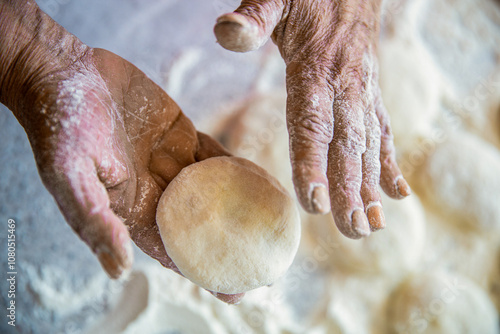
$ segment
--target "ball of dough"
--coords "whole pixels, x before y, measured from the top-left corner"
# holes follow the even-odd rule
[[[284,188],[262,168],[247,160],[235,157],[215,157],[191,165],[183,169],[169,185],[160,199],[157,210],[157,222],[166,251],[183,275],[200,286],[211,291],[229,294],[241,293],[258,287],[271,284],[285,272],[291,264],[297,251],[300,239],[300,223],[299,214],[295,203]]]
[[[498,334],[498,317],[495,307],[484,291],[472,282],[460,275],[444,273],[430,273],[411,277],[400,285],[389,298],[387,311],[388,333],[433,333],[437,334],[458,333],[471,333]]]

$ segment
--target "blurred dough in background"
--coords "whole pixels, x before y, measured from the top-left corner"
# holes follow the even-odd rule
[[[395,333],[500,333],[500,3],[495,0],[385,0],[384,4],[380,56],[380,82],[385,104],[390,113],[400,165],[413,190],[409,198],[397,202],[382,195],[387,227],[362,240],[348,240],[338,232],[330,215],[313,217],[302,212],[303,237],[297,258],[286,276],[271,287],[250,291],[239,306],[226,305],[174,273],[143,257],[138,258],[128,281],[109,285],[100,277],[85,281],[69,311],[46,302],[54,294],[71,295],[75,291],[53,288],[58,281],[41,269],[29,278],[49,283],[30,284],[38,301],[56,319],[74,319],[66,333],[340,333],[344,334]],[[235,56],[203,41],[197,46],[174,39],[171,46],[180,52],[168,55],[171,60],[162,71],[151,71],[153,78],[167,90],[201,129],[214,135],[234,154],[250,159],[266,169],[292,192],[285,114],[284,67],[275,48],[268,44],[258,52]],[[237,1],[212,0],[216,7],[211,25],[217,15],[236,7]],[[88,312],[97,299],[91,294],[104,296],[100,312]],[[215,43],[210,31],[200,30],[208,41]],[[71,314],[92,314],[82,321]],[[191,22],[185,18],[182,26],[189,31]],[[81,252],[88,252],[84,244],[80,243]]]
[[[430,273],[428,274],[418,274],[410,277],[399,286],[389,298],[387,312],[387,333],[494,333],[498,326],[498,316],[492,303],[485,292],[467,279],[455,274]]]

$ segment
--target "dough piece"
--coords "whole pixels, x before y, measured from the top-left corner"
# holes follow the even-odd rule
[[[455,223],[462,223],[462,226],[471,228],[487,235],[497,235],[500,230],[500,208],[499,204],[500,192],[500,179],[498,175],[500,168],[500,152],[493,146],[473,135],[462,132],[450,135],[446,141],[437,145],[415,176],[415,189],[424,196],[427,203]]]
[[[410,151],[415,148],[420,138],[433,138],[435,130],[433,124],[440,114],[442,101],[447,101],[453,98],[454,94],[449,83],[436,63],[427,48],[416,35],[416,31],[410,31],[410,36],[403,39],[389,39],[382,42],[380,49],[380,86],[385,106],[390,114],[391,124],[398,153]]]
[[[388,333],[402,333],[406,334],[421,333],[445,334],[450,333],[471,333],[498,334],[498,317],[494,305],[482,289],[470,281],[456,274],[433,273],[414,276],[403,282],[389,298],[387,311]]]
[[[195,283],[208,290],[228,294],[236,294],[271,284],[285,272],[291,264],[297,251],[300,239],[300,223],[299,214],[295,203],[282,186],[262,168],[243,158],[231,157],[216,157],[185,167],[169,185],[160,199],[156,217],[163,243],[167,252],[182,274]]]
[[[368,274],[382,274],[388,279],[397,279],[416,267],[420,262],[423,252],[426,233],[424,211],[416,195],[411,196],[401,201],[390,199],[386,194],[381,194],[383,207],[387,224],[386,228],[360,240],[349,239],[342,235],[336,227],[331,214],[323,216],[308,216],[305,224],[313,251],[313,255],[321,265],[348,272]],[[317,257],[323,253],[328,254],[328,257]]]

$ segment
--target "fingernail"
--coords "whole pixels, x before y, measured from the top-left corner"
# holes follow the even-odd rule
[[[261,46],[258,36],[259,32],[258,27],[252,24],[242,15],[235,13],[225,14],[218,18],[214,30],[218,43],[223,47],[229,50],[239,52],[245,52],[257,49]]]
[[[380,203],[381,202],[373,202],[368,205],[367,211],[367,215],[366,213],[369,223],[370,227],[370,229],[372,232],[385,228],[385,218],[382,207]]]
[[[121,253],[121,261],[119,256],[111,251],[106,246],[102,246],[96,250],[96,254],[100,263],[110,278],[115,279],[122,277],[127,277],[130,272],[130,270],[133,260],[133,250],[129,240],[122,244],[123,255]]]
[[[331,208],[330,202],[329,193],[326,187],[322,185],[320,186],[316,186],[313,191],[312,193],[311,200],[313,208],[313,209],[316,213],[323,214],[330,212]]]
[[[115,279],[120,277],[122,271],[114,255],[110,252],[106,250],[98,250],[96,253],[99,260],[99,261],[106,272],[110,277],[111,278]]]
[[[361,237],[364,237],[370,235],[370,229],[368,221],[365,214],[363,210],[357,209],[352,214],[352,227],[355,232]]]
[[[411,190],[408,184],[405,179],[401,176],[399,176],[396,183],[397,187],[397,191],[400,196],[405,197],[409,196],[411,194]]]
[[[237,13],[230,13],[222,15],[216,19],[216,24],[225,23],[231,23],[242,27],[246,27],[249,23],[245,16],[241,15]]]

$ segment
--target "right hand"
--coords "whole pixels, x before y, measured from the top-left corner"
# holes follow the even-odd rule
[[[410,194],[410,188],[402,176],[396,160],[388,113],[383,104],[378,83],[377,43],[379,36],[380,0],[243,0],[235,12],[222,15],[214,28],[219,44],[230,50],[244,52],[258,48],[271,37],[277,45],[286,64],[287,106],[287,120],[290,142],[290,153],[295,189],[299,200],[305,210],[311,213],[327,213],[331,209],[338,229],[347,237],[360,238],[385,226],[378,185],[392,198],[402,198]]]

